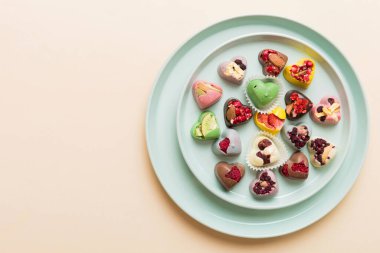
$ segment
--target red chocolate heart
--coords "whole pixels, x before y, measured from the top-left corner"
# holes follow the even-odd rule
[[[263,49],[259,54],[258,58],[263,67],[263,74],[266,75],[278,76],[287,63],[288,57],[284,54],[275,50],[271,49]]]
[[[224,107],[224,117],[225,123],[227,127],[232,127],[246,123],[252,118],[252,110],[251,108],[247,106],[242,104],[240,100],[234,98],[230,98],[225,102]]]
[[[299,118],[308,113],[313,106],[313,104],[311,100],[303,94],[300,92],[296,90],[291,90],[286,93],[285,98],[286,110],[285,108],[287,118],[290,120],[294,120]]]
[[[307,158],[302,152],[298,151],[294,153],[293,153],[286,163],[278,168],[281,174],[285,177],[293,179],[305,179],[308,177],[309,169],[309,163]]]
[[[234,186],[241,180],[245,173],[245,169],[243,164],[239,163],[232,163],[230,164],[226,162],[220,162],[215,165],[215,174],[217,178],[223,187],[227,190],[229,190]]]

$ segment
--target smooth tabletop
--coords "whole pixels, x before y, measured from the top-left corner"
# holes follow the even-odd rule
[[[177,1],[173,0],[109,1],[70,0],[66,1],[28,0],[0,1],[0,253],[15,252],[71,252],[260,252],[380,252],[379,236],[380,212],[377,155],[380,137],[377,127],[380,122],[380,85],[377,71],[380,40],[380,2],[376,0],[357,1],[353,0],[303,2],[291,0],[272,3],[261,1]],[[159,183],[151,166],[145,141],[145,118],[149,95],[159,71],[176,48],[200,30],[221,20],[242,15],[253,14],[282,16],[302,23],[321,33],[341,50],[353,66],[367,95],[370,120],[370,142],[367,157],[357,181],[350,192],[336,208],[320,221],[298,232],[277,238],[256,240],[235,238],[211,230],[193,220],[172,202]]]

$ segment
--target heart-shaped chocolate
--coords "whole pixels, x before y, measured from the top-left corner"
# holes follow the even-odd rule
[[[292,84],[305,89],[310,85],[314,77],[315,69],[315,63],[312,59],[304,58],[300,60],[295,64],[286,66],[283,73],[284,76],[287,81]]]
[[[245,169],[243,164],[239,163],[234,163],[220,162],[215,165],[215,169],[214,169],[216,177],[223,187],[227,190],[229,190],[238,183],[239,183],[245,173]]]
[[[266,131],[274,135],[278,133],[280,131],[284,124],[286,118],[286,114],[284,109],[280,107],[275,107],[269,114],[256,112],[256,113],[254,117],[254,121],[255,123],[261,130]]]
[[[309,140],[308,144],[308,148],[310,155],[310,160],[311,164],[315,167],[321,167],[326,165],[335,157],[336,153],[336,146],[330,142],[322,138],[318,137],[310,140]]]
[[[301,152],[296,150],[286,162],[285,164],[279,167],[279,170],[281,174],[285,177],[293,179],[305,179],[308,177],[309,171],[309,163],[307,157]]]
[[[280,89],[280,87],[273,78],[265,78],[261,79],[253,79],[249,81],[246,90],[246,92],[250,100],[253,104],[253,105],[259,109],[262,109],[269,105],[276,98],[279,93]]]
[[[250,185],[249,187],[251,193],[256,197],[260,197],[258,198],[272,196],[278,192],[278,187],[277,180],[275,175],[272,171],[268,170],[263,170],[265,171],[258,172],[257,175],[257,179],[253,180]]]
[[[232,156],[236,156],[240,154],[241,152],[242,146],[241,141],[239,135],[237,131],[233,129],[225,129],[222,133],[218,140],[214,143],[212,148],[213,152],[217,155]]]
[[[198,120],[193,126],[191,130],[191,134],[195,139],[202,140],[207,140],[218,139],[220,135],[220,129],[218,125],[216,117],[213,112],[207,111],[203,112],[202,112]]]
[[[258,57],[259,61],[263,67],[262,71],[264,75],[267,75],[278,76],[286,64],[288,59],[288,57],[284,54],[275,50],[271,49],[265,49],[260,52]]]
[[[247,106],[242,104],[238,99],[234,98],[230,98],[225,102],[224,107],[224,117],[225,123],[227,127],[232,127],[240,125],[246,123],[251,119],[252,115],[252,110],[251,108]]]
[[[341,118],[340,105],[340,103],[338,99],[334,96],[326,96],[321,99],[320,103],[314,106],[313,107],[310,112],[310,115],[313,120],[318,123],[326,125],[334,125],[338,124]]]
[[[280,159],[280,153],[277,146],[276,145],[273,140],[272,140],[266,136],[262,135],[258,135],[253,142],[251,150],[248,156],[248,162],[252,165],[257,167],[261,167],[265,166],[270,165],[276,162]]]
[[[236,56],[229,61],[222,63],[218,66],[218,73],[220,77],[226,80],[235,84],[241,84],[242,80],[243,80],[245,75],[245,71],[247,67],[247,61],[245,57],[240,56]]]
[[[193,83],[192,88],[192,93],[194,98],[200,109],[205,109],[216,103],[221,98],[223,91],[223,89],[219,86],[213,83],[204,81],[197,81]]]
[[[287,118],[290,120],[294,120],[298,119],[309,112],[313,106],[313,104],[311,100],[302,93],[296,90],[291,90],[286,93],[284,100],[285,98],[286,110],[285,108]]]
[[[283,128],[282,133],[283,137],[288,144],[292,147],[296,149],[300,149],[304,147],[310,139],[311,135],[311,127],[304,123],[299,123],[296,125],[288,125]]]

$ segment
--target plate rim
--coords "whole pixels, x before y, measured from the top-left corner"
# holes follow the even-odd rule
[[[159,172],[156,168],[158,162],[156,161],[152,151],[153,149],[153,144],[150,140],[150,118],[149,118],[152,107],[153,96],[159,88],[158,83],[162,76],[166,68],[176,56],[180,54],[182,49],[196,39],[196,37],[202,35],[211,28],[226,22],[232,22],[239,19],[272,18],[292,23],[308,29],[324,40],[336,51],[340,54],[347,65],[351,70],[355,78],[357,79],[359,87],[363,97],[366,97],[366,92],[359,77],[345,55],[328,39],[320,33],[317,30],[297,21],[282,16],[266,15],[242,15],[225,19],[221,19],[207,26],[196,33],[191,35],[183,42],[169,55],[164,63],[161,67],[153,83],[153,86],[150,94],[148,98],[148,106],[146,107],[145,128],[145,135],[148,154],[154,172],[160,184],[171,199],[182,211],[201,224],[209,228],[226,235],[242,238],[246,238],[250,239],[255,238],[268,238],[280,236],[295,232],[309,226],[322,218],[336,207],[347,195],[354,185],[366,159],[370,134],[369,127],[371,120],[368,116],[368,103],[364,98],[362,107],[366,109],[364,117],[367,121],[364,131],[367,133],[363,141],[364,145],[363,148],[364,154],[358,164],[358,168],[348,184],[337,201],[329,206],[327,209],[305,222],[302,226],[293,227],[285,231],[274,233],[267,235],[252,236],[252,234],[245,234],[228,232],[208,223],[203,220],[196,214],[190,212],[194,210],[187,209],[182,206],[179,200],[177,200],[173,193],[168,190],[168,186],[164,184],[162,179],[160,177]]]

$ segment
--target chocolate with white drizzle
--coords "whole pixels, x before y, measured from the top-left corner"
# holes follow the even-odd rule
[[[336,153],[336,146],[324,139],[319,137],[309,140],[308,144],[308,148],[310,155],[310,161],[314,167],[322,167],[328,164],[335,157]]]

